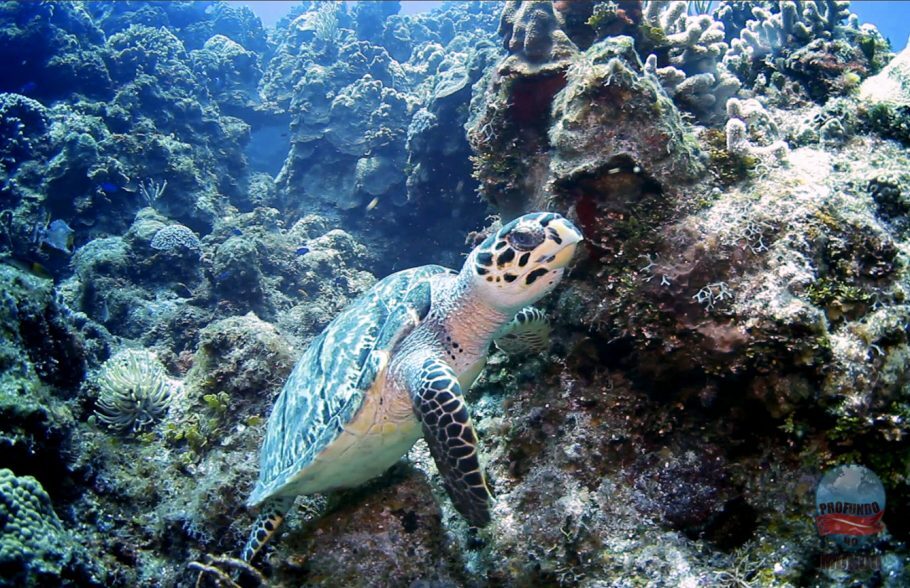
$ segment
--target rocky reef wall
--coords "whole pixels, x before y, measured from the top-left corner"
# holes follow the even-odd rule
[[[193,561],[239,570],[224,554],[235,554],[254,519],[245,507],[270,406],[307,343],[342,309],[386,273],[427,262],[459,267],[470,244],[525,211],[558,210],[584,230],[585,242],[560,289],[543,302],[554,326],[549,350],[523,359],[492,349],[488,366],[467,398],[497,498],[490,527],[472,530],[454,510],[423,443],[384,476],[358,489],[302,499],[257,566],[272,585],[536,586],[902,584],[907,583],[910,288],[910,57],[893,55],[874,27],[859,23],[844,1],[733,2],[551,1],[454,2],[429,14],[400,16],[398,2],[302,2],[269,31],[249,10],[218,2],[0,2],[0,401],[0,585],[181,586],[197,582]],[[848,571],[827,567],[811,517],[813,488],[825,468],[861,462],[879,474],[888,494],[887,528],[873,548],[878,567]],[[243,587],[260,581],[246,568],[233,577]]]

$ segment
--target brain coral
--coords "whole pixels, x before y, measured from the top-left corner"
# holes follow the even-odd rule
[[[51,582],[56,577],[59,581],[59,575],[68,557],[62,526],[51,505],[50,499],[38,481],[30,476],[17,477],[10,469],[0,469],[0,565],[4,581],[16,586],[40,585],[41,581]]]
[[[100,390],[97,405],[99,409],[96,414],[100,420],[112,428],[122,431],[128,430],[135,431],[140,430],[152,424],[166,412],[171,401],[174,385],[168,377],[164,368],[152,354],[143,350],[128,350],[120,352],[105,362],[97,379],[97,384]]]
[[[183,225],[176,224],[163,227],[157,231],[152,239],[150,244],[152,248],[161,251],[169,251],[181,248],[189,250],[201,250],[201,244],[196,234],[190,229]]]

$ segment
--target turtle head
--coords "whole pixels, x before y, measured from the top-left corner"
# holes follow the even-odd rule
[[[572,258],[577,245],[583,238],[581,233],[571,222],[556,213],[529,213],[509,222],[472,251],[465,264],[463,272],[469,274],[475,290],[488,303],[496,308],[507,311],[515,311],[536,301],[553,289],[562,277],[565,268]]]

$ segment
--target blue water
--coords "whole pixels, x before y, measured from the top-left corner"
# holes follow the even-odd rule
[[[893,0],[860,0],[851,3],[851,10],[858,15],[862,22],[874,24],[885,37],[889,39],[895,52],[906,47],[910,36],[910,2]]]

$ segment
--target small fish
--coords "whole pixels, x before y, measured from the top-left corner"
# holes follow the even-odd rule
[[[182,283],[176,283],[174,286],[174,292],[179,296],[183,298],[192,298],[193,294],[189,287]]]
[[[305,255],[310,252],[310,249],[306,246],[301,246],[297,248],[296,247],[295,253],[298,255]]]
[[[380,201],[379,197],[374,197],[366,206],[366,211],[370,211],[377,207]]]
[[[117,191],[121,188],[119,186],[113,183],[109,182],[102,182],[99,186],[104,192],[108,193],[112,193]]]
[[[100,308],[98,317],[101,323],[105,323],[110,320],[110,313],[108,305],[107,300],[103,300]]]
[[[231,270],[225,270],[216,275],[215,278],[216,282],[222,282],[227,279],[230,278],[233,273]]]
[[[33,92],[38,88],[38,84],[33,81],[29,81],[24,84],[19,88],[17,93],[25,95],[25,94],[29,94]]]
[[[65,221],[58,219],[48,224],[37,223],[34,229],[31,241],[39,246],[46,245],[54,249],[70,254],[73,252],[74,231]]]
[[[74,231],[64,220],[57,219],[50,223],[46,231],[43,242],[54,249],[68,253],[73,253]]]
[[[238,228],[234,227],[230,229],[230,233],[235,236],[242,236],[243,234],[242,230]]]
[[[8,256],[0,259],[1,262],[38,277],[45,279],[52,279],[53,277],[49,271],[44,266],[37,262],[28,261],[13,257]]]

